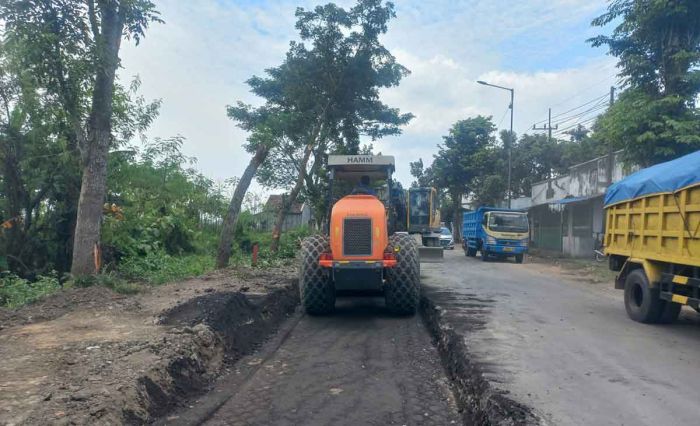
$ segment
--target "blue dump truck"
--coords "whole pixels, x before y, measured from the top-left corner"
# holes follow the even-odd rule
[[[529,238],[529,227],[527,214],[519,210],[502,209],[491,207],[481,207],[476,210],[464,213],[462,230],[463,240],[463,246],[466,256],[475,257],[477,252],[480,251],[482,260],[486,261],[491,257],[514,257],[517,263],[523,263],[524,255],[528,250]]]

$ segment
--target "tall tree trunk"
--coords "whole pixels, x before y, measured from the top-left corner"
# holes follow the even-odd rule
[[[99,246],[103,203],[106,190],[107,164],[111,135],[112,103],[115,75],[118,64],[118,57],[124,23],[124,7],[118,9],[118,2],[112,1],[100,1],[101,23],[100,34],[95,35],[97,47],[97,68],[92,100],[92,107],[88,123],[87,146],[82,147],[84,161],[80,195],[78,203],[76,227],[74,237],[71,273],[76,276],[92,275],[98,272],[101,260]]]
[[[307,173],[307,167],[309,159],[313,150],[313,145],[310,144],[306,146],[303,157],[300,164],[298,177],[293,188],[287,197],[283,198],[283,202],[277,214],[275,223],[272,234],[271,251],[274,253],[278,252],[281,233],[284,220],[291,207],[295,202],[300,192],[304,185],[305,178]]]
[[[236,186],[222,227],[217,255],[217,268],[224,268],[228,266],[231,254],[233,235],[243,200],[252,180],[261,164],[264,162],[269,152],[269,147],[260,144]]]
[[[6,200],[6,209],[7,217],[2,220],[10,220],[9,227],[5,232],[6,238],[6,253],[13,256],[8,259],[10,270],[17,271],[19,266],[24,267],[20,260],[25,238],[24,227],[22,221],[22,211],[28,197],[26,191],[19,162],[21,142],[17,139],[22,136],[8,125],[5,141],[1,144],[3,163],[2,187]],[[24,270],[23,275],[31,271]]]
[[[453,210],[452,217],[453,237],[455,243],[462,243],[462,205],[461,207],[462,193],[460,192],[453,192],[451,195],[453,199]]]

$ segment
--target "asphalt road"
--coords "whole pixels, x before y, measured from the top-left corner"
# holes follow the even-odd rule
[[[337,313],[327,317],[304,316],[291,320],[292,324],[286,335],[268,354],[245,358],[240,362],[249,369],[252,364],[256,368],[242,380],[225,380],[201,402],[203,406],[218,394],[227,394],[225,401],[204,424],[211,425],[446,425],[461,423],[439,357],[419,316],[404,318],[391,317],[385,310],[382,298],[339,299]],[[193,424],[194,418],[180,417],[178,422]]]
[[[645,325],[631,321],[625,314],[622,292],[609,289],[612,284],[591,284],[562,276],[541,265],[482,261],[478,258],[468,258],[458,249],[445,253],[445,263],[424,265],[422,270],[425,293],[448,312],[448,320],[464,335],[471,352],[481,365],[493,386],[510,392],[513,399],[530,406],[550,423],[565,425],[686,425],[700,423],[699,389],[700,385],[700,316],[693,310],[683,311],[680,321],[672,325]]]

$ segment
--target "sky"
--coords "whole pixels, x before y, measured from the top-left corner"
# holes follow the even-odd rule
[[[410,184],[409,162],[422,158],[429,165],[440,141],[455,121],[478,115],[492,116],[500,130],[509,127],[509,92],[476,84],[477,79],[515,89],[514,128],[517,134],[531,133],[533,124],[542,125],[549,109],[556,116],[607,93],[617,83],[615,61],[602,49],[593,48],[585,41],[602,30],[590,26],[591,19],[604,12],[605,0],[395,0],[396,16],[382,42],[411,73],[398,87],[381,91],[382,101],[416,116],[399,136],[388,137],[374,143],[375,152],[396,156],[396,177],[405,185]],[[196,167],[205,175],[218,182],[241,175],[251,156],[241,148],[248,135],[226,117],[226,106],[240,101],[259,105],[261,101],[249,92],[247,79],[281,63],[291,40],[296,39],[294,12],[297,7],[311,8],[328,1],[294,0],[154,0],[166,23],[152,25],[139,45],[126,41],[122,46],[120,80],[127,83],[137,74],[142,81],[141,93],[148,99],[162,99],[160,115],[148,133],[149,137],[184,136],[184,153],[198,159]],[[282,191],[262,188],[255,184],[253,190],[267,193]],[[340,6],[351,6],[354,1],[338,0]]]

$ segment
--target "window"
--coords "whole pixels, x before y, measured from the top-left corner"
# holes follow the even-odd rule
[[[491,230],[499,232],[504,232],[527,233],[529,229],[527,216],[524,214],[514,214],[508,213],[492,212],[489,216],[489,222],[488,226]]]

